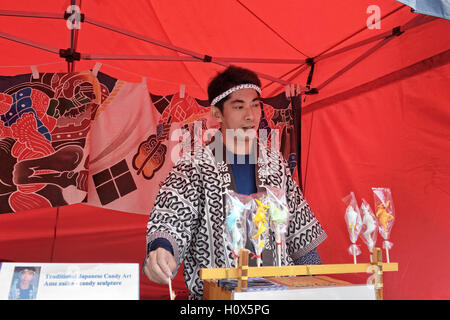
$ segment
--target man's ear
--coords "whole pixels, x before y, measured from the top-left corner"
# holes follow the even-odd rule
[[[211,115],[215,121],[221,123],[222,121],[223,116],[221,111],[218,107],[212,106],[211,107]]]

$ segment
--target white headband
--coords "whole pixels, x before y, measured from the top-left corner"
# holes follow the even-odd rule
[[[260,95],[261,93],[261,89],[257,85],[248,83],[250,84],[242,84],[231,88],[221,94],[213,99],[211,103],[212,106],[214,106],[223,99],[232,93],[239,90],[249,88],[256,90]]]

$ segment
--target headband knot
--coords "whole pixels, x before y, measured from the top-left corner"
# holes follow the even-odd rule
[[[227,90],[212,100],[211,105],[214,106],[219,102],[232,93],[239,90],[248,88],[256,90],[259,94],[261,94],[261,90],[260,87],[254,84],[249,83],[247,84],[242,84],[231,88]]]

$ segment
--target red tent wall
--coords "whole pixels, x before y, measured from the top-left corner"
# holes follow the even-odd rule
[[[399,262],[399,273],[385,273],[385,299],[449,299],[450,295],[447,286],[450,280],[447,270],[450,259],[447,248],[450,226],[449,204],[450,198],[450,118],[448,82],[450,78],[450,65],[446,64],[420,73],[409,78],[383,85],[365,93],[357,95],[306,114],[304,120],[310,124],[304,126],[303,145],[310,145],[309,151],[304,162],[306,197],[330,237],[318,249],[325,263],[351,263],[353,258],[346,252],[350,244],[344,221],[345,205],[341,200],[353,190],[359,203],[363,197],[373,205],[372,187],[391,187],[396,217],[390,238],[394,245],[390,252],[391,261]],[[358,242],[363,253],[358,257],[358,261],[369,261],[367,248],[360,238]],[[423,65],[419,64],[412,68],[420,71]],[[378,235],[378,246],[382,246],[382,238]],[[369,277],[362,275],[361,280]]]
[[[51,261],[53,249],[57,208],[45,208],[37,210],[26,211],[10,214],[0,214],[0,262],[5,261],[36,261],[40,262]]]

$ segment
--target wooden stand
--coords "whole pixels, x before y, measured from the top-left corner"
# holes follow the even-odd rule
[[[300,277],[305,285],[304,287],[308,287],[308,282],[314,286],[314,281],[321,281],[320,285],[325,286],[332,283],[335,285],[352,285],[348,283],[322,275],[335,274],[368,273],[372,273],[374,281],[376,293],[376,299],[383,300],[383,272],[398,271],[398,263],[382,263],[382,252],[380,248],[374,248],[373,253],[373,263],[347,264],[333,264],[311,265],[282,266],[280,267],[271,266],[263,267],[248,267],[248,250],[244,249],[240,252],[239,266],[236,268],[214,268],[210,269],[204,268],[200,270],[200,277],[204,282],[204,288],[203,299],[208,300],[231,300],[233,295],[233,291],[219,287],[217,283],[217,279],[238,279],[238,285],[235,291],[237,292],[246,291],[247,287],[248,278],[259,277],[263,277],[274,281],[269,277],[296,276],[311,276],[309,277]],[[292,283],[296,279],[287,278]],[[275,282],[280,282],[281,279]]]
[[[383,269],[382,256],[382,252],[380,248],[374,248],[373,253],[373,260],[372,265],[375,266],[375,291],[376,289],[377,300],[383,300]]]
[[[239,270],[238,285],[236,291],[241,291],[244,287],[244,291],[247,286],[248,274],[249,250],[245,249],[240,250],[239,263]]]

